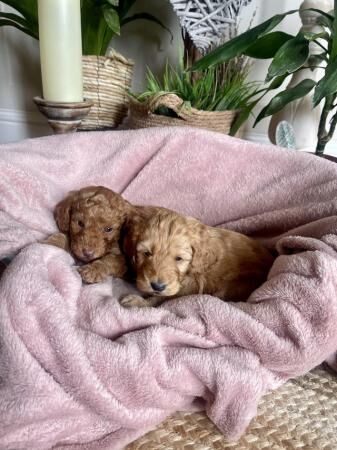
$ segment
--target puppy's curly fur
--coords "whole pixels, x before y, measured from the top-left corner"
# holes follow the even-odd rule
[[[125,306],[153,306],[168,298],[194,294],[210,294],[225,300],[234,301],[246,300],[253,291],[264,282],[274,259],[268,250],[252,239],[241,234],[224,229],[207,226],[195,219],[182,216],[174,212],[166,210],[156,211],[153,216],[136,224],[134,228],[130,227],[125,247],[129,257],[133,257],[137,276],[137,287],[144,293],[151,296],[146,299],[134,295],[126,297],[120,301]]]
[[[107,276],[111,275],[122,278],[127,272],[127,265],[119,245],[122,230],[125,223],[132,218],[137,224],[137,217],[147,217],[156,211],[157,207],[140,207],[132,205],[119,194],[103,186],[90,186],[69,193],[55,208],[54,214],[60,233],[56,233],[43,242],[60,247],[70,252],[79,260],[86,263],[78,269],[84,281],[88,283],[102,282]]]
[[[79,190],[70,192],[56,207],[54,213],[55,219],[61,232],[49,237],[45,242],[61,247],[71,252],[78,260],[87,263],[78,269],[84,281],[91,283],[102,281],[109,275],[120,277],[124,275],[127,269],[124,257],[121,253],[118,243],[122,225],[132,210],[132,206],[118,194],[102,186],[90,186]]]

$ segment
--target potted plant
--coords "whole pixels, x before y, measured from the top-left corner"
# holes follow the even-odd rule
[[[162,79],[157,79],[148,68],[146,90],[140,94],[131,96],[130,103],[130,112],[129,127],[136,128],[159,126],[194,126],[228,134],[232,124],[239,111],[246,105],[246,98],[250,98],[257,89],[256,84],[247,81],[248,69],[247,58],[239,57],[223,65],[205,70],[198,78],[189,69],[189,64],[186,60],[181,62],[177,69],[167,63]]]
[[[249,4],[251,0],[236,0],[214,4],[206,0],[197,1],[183,0],[179,1],[169,0],[181,23],[183,42],[183,58],[177,69],[167,64],[162,79],[158,79],[148,70],[146,90],[140,94],[131,96],[130,105],[130,118],[129,125],[134,128],[153,126],[182,126],[186,125],[200,127],[228,134],[234,120],[247,101],[257,91],[257,84],[248,82],[248,60],[246,56],[241,56],[214,68],[206,68],[200,75],[190,71],[191,66],[206,52],[215,47],[229,36],[237,33],[240,15],[243,8]]]
[[[82,122],[81,128],[92,129],[111,127],[117,126],[126,115],[128,99],[125,92],[130,88],[133,69],[133,62],[114,52],[106,55],[110,43],[114,36],[118,35],[122,27],[135,20],[148,20],[167,29],[160,20],[149,13],[143,12],[130,15],[130,10],[137,0],[81,0],[82,41],[83,49],[83,71],[84,97],[92,99],[94,104],[88,116]],[[16,12],[0,12],[0,26],[12,26],[38,40],[38,23],[37,0],[2,0],[0,2],[16,10]]]
[[[310,9],[318,14],[317,24],[322,29],[317,33],[312,33],[301,31],[295,36],[278,31],[272,31],[285,17],[298,12],[298,10],[289,11],[283,14],[276,15],[259,25],[238,36],[217,48],[199,60],[193,65],[192,70],[203,70],[215,67],[241,55],[245,55],[259,59],[272,59],[268,71],[265,82],[266,86],[259,90],[255,91],[233,125],[231,132],[235,132],[247,118],[253,109],[267,92],[279,88],[288,77],[299,71],[321,67],[324,71],[321,79],[316,82],[310,78],[304,79],[294,87],[282,91],[272,98],[268,105],[261,110],[256,119],[255,124],[264,118],[274,114],[284,108],[288,103],[301,98],[314,91],[313,102],[313,108],[323,103],[317,135],[316,155],[323,155],[325,147],[334,134],[337,122],[337,0],[335,0],[333,12],[327,13],[319,9]],[[310,42],[315,42],[322,50],[320,54],[311,54]]]

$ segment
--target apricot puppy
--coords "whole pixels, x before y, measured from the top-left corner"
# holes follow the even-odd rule
[[[54,213],[57,224],[61,232],[53,235],[43,242],[61,247],[70,252],[79,260],[86,263],[78,269],[84,281],[88,283],[100,282],[110,275],[121,277],[125,274],[127,268],[124,257],[120,250],[119,243],[121,228],[126,219],[133,209],[132,205],[116,193],[105,187],[99,186],[91,186],[70,193],[57,205]]]
[[[161,210],[139,224],[134,230],[131,225],[125,240],[127,244],[126,253],[134,262],[137,286],[148,298],[132,295],[126,297],[121,300],[121,304],[127,307],[134,306],[153,306],[167,299],[194,294],[210,294],[228,301],[245,301],[252,292],[264,282],[274,259],[268,251],[253,239],[241,234],[224,229],[207,226],[192,218],[182,216],[174,212],[166,210]]]

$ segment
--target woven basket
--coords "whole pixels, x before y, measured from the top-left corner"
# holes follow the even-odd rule
[[[168,126],[188,126],[202,128],[227,134],[229,134],[230,128],[237,114],[237,111],[206,111],[198,110],[194,108],[186,106],[183,100],[175,94],[168,93],[166,94],[159,94],[154,96],[147,101],[142,102],[130,97],[130,109],[129,128],[142,128]],[[155,113],[159,107],[167,107],[176,113],[178,117],[169,117]]]
[[[118,126],[127,114],[128,106],[128,96],[127,91],[130,89],[134,63],[116,52],[112,52],[107,56],[83,56],[82,60],[83,66],[83,77],[84,97],[92,100],[94,104],[89,113],[82,122],[80,129],[92,130],[96,129],[113,128]]]
[[[278,389],[267,394],[263,397],[260,403],[257,416],[252,422],[244,435],[236,442],[228,442],[215,426],[204,413],[178,413],[165,421],[155,430],[147,434],[128,446],[125,450],[287,450],[337,450],[337,381],[336,374],[331,374],[319,368],[299,378],[289,381]]]

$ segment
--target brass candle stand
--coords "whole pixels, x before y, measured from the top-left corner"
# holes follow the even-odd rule
[[[59,134],[75,132],[81,124],[83,118],[89,113],[90,109],[93,105],[93,101],[85,99],[83,102],[53,102],[47,101],[40,97],[34,97],[34,101],[41,113],[47,117],[48,122],[55,134]]]

